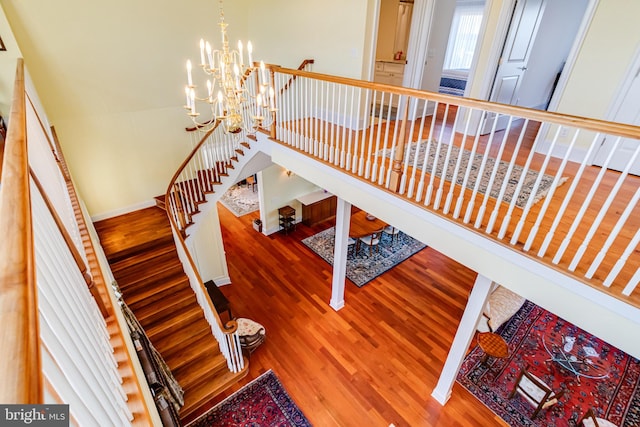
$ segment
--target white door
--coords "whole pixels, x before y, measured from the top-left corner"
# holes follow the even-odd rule
[[[633,80],[612,120],[617,122],[636,125],[640,125],[640,64]],[[621,171],[625,169],[628,162],[635,153],[640,141],[626,138],[620,141],[608,165],[608,168]],[[594,158],[593,164],[603,166],[609,154],[614,148],[617,138],[609,136],[604,139]],[[631,166],[629,172],[635,175],[640,175],[640,154]]]
[[[546,0],[517,0],[493,85],[490,101],[512,105],[516,105],[518,101],[518,91],[523,78],[544,10]],[[485,122],[484,133],[489,133],[496,115],[490,115]],[[508,121],[506,117],[501,116],[495,130],[505,129]]]

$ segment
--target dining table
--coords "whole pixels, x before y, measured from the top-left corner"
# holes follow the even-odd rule
[[[357,238],[368,236],[377,231],[380,231],[388,225],[383,221],[369,214],[363,210],[359,210],[351,215],[349,234],[350,237]]]
[[[610,370],[610,365],[605,358],[601,357],[600,353],[590,342],[579,335],[575,336],[567,335],[554,331],[547,331],[542,337],[542,343],[546,351],[552,357],[548,360],[554,362],[577,377],[579,383],[579,377],[584,377],[594,379],[601,379],[609,376]]]

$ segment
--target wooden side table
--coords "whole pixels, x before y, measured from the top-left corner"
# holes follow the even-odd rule
[[[484,354],[481,359],[481,364],[486,364],[487,360],[489,356],[496,358],[505,358],[509,356],[508,346],[504,339],[498,334],[491,332],[483,332],[478,334],[477,341]]]
[[[287,205],[278,209],[280,230],[284,230],[287,235],[290,230],[295,229],[296,224],[295,223],[295,209]]]

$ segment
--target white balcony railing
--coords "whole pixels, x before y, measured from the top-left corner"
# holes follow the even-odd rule
[[[640,183],[637,166],[640,162],[640,127],[546,112],[276,67],[277,122],[272,135],[277,141],[407,199],[425,209],[480,232],[540,261],[554,266],[586,283],[640,307],[640,294],[635,290],[640,278],[640,257],[635,256],[640,236],[640,217],[637,213]],[[591,163],[603,140],[611,141],[612,150],[597,167]],[[613,164],[614,155],[624,145],[630,149],[624,163]]]

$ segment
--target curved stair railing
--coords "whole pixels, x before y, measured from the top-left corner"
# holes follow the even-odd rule
[[[198,302],[227,362],[230,371],[236,373],[246,368],[237,331],[237,323],[233,320],[223,324],[207,292],[185,240],[188,235],[188,228],[194,224],[196,214],[200,212],[200,206],[210,201],[208,196],[214,193],[214,188],[221,185],[223,178],[229,175],[229,170],[233,168],[238,159],[250,146],[236,135],[227,134],[223,130],[219,120],[197,143],[172,178],[165,195],[165,204],[173,232],[179,257],[182,263]],[[191,134],[194,139],[202,134],[196,128]]]
[[[207,292],[201,277],[191,256],[185,239],[190,235],[191,228],[197,221],[197,215],[203,210],[205,205],[216,200],[215,189],[225,190],[224,179],[230,176],[239,162],[239,157],[245,155],[250,148],[249,141],[256,141],[256,137],[244,130],[237,134],[226,133],[220,121],[215,123],[209,122],[205,124],[207,128],[214,126],[209,131],[203,131],[204,127],[192,127],[186,129],[191,139],[193,149],[177,170],[171,180],[164,197],[164,203],[171,224],[178,253],[193,290],[216,339],[219,343],[221,352],[225,356],[230,371],[238,372],[246,368],[237,331],[237,324],[234,320],[223,324]],[[243,113],[246,122],[250,120],[251,110],[256,107],[250,103]],[[314,61],[306,58],[298,69],[303,70],[308,69]],[[242,80],[248,84],[253,84],[248,75]],[[269,66],[270,75],[273,80],[273,66]],[[269,130],[261,128],[256,131],[269,132]]]

